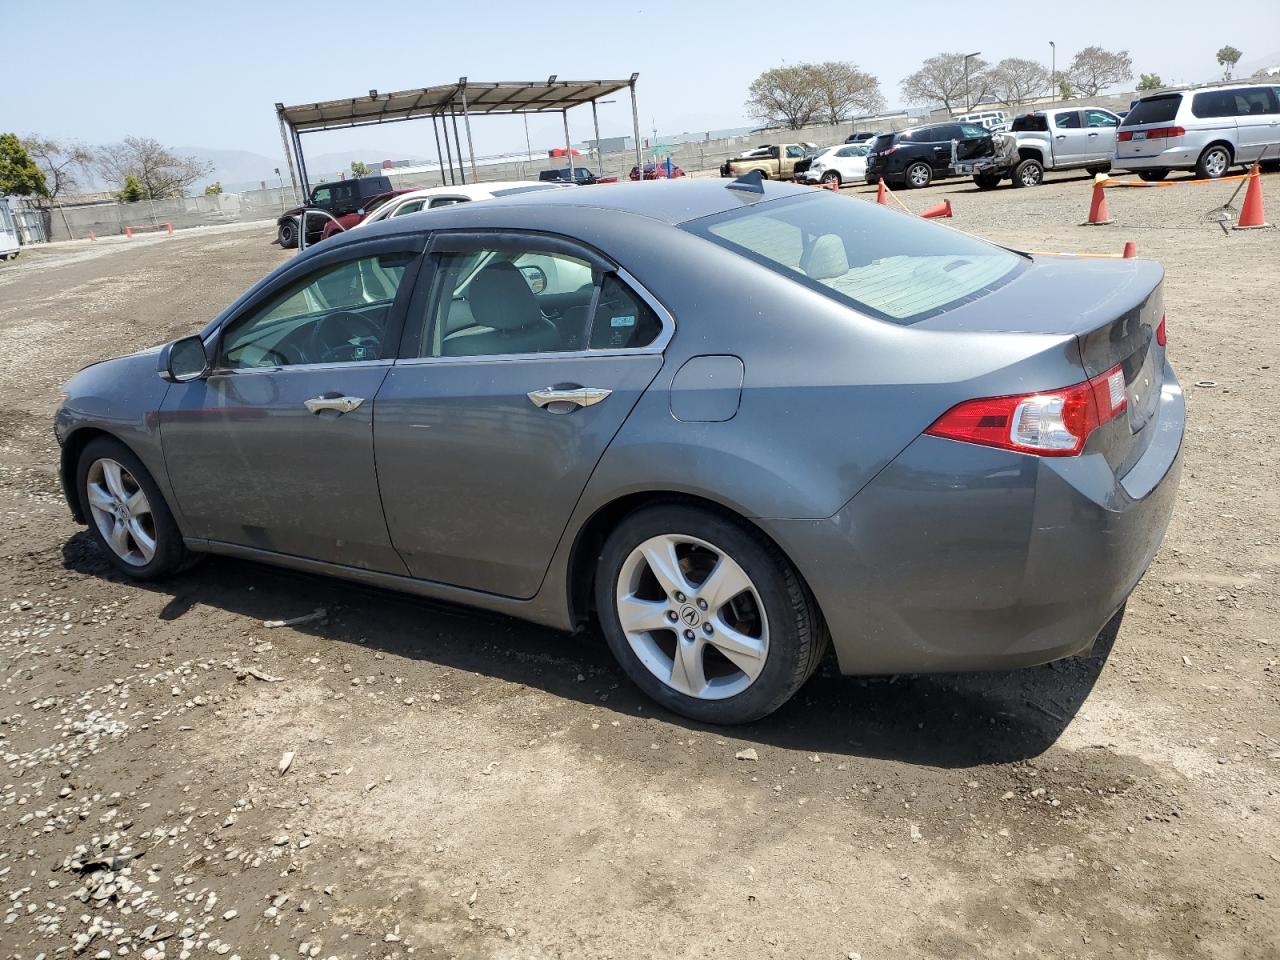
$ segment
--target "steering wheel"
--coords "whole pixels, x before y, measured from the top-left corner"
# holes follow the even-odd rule
[[[311,362],[340,362],[358,359],[375,359],[383,333],[382,326],[367,316],[347,311],[340,311],[327,315],[316,322],[312,329],[309,354],[317,359]]]

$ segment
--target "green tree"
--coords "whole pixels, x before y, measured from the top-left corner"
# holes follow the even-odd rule
[[[204,196],[216,196],[223,193],[223,187],[219,181],[215,181],[204,188]]]
[[[356,160],[351,162],[350,166],[351,172],[355,177],[363,177],[370,174],[370,169],[364,162]]]
[[[1231,80],[1235,66],[1242,56],[1242,52],[1230,45],[1225,45],[1217,52],[1216,57],[1218,64],[1224,68],[1223,80]]]
[[[1071,100],[1075,95],[1075,90],[1069,78],[1064,76],[1059,79],[1059,96],[1061,100]]]
[[[1144,73],[1140,75],[1140,79],[1136,89],[1140,91],[1158,90],[1165,85],[1158,74],[1148,74]]]
[[[117,199],[123,202],[132,203],[138,202],[145,198],[146,194],[144,189],[137,177],[132,174],[126,174],[122,189],[114,194]]]
[[[812,66],[806,64],[773,68],[760,74],[750,86],[746,103],[748,113],[768,126],[784,126],[790,129],[799,129],[813,122],[822,110],[822,98]]]
[[[15,133],[0,134],[0,198],[6,195],[21,196],[48,196],[47,182],[44,174],[34,161]]]

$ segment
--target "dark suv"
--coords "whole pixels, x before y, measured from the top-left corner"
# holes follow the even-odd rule
[[[391,192],[393,188],[388,177],[378,175],[343,180],[317,185],[313,190],[305,206],[290,209],[278,218],[278,241],[283,248],[297,247],[300,217],[304,209],[322,209],[338,219],[361,210],[367,200],[379,194]],[[312,217],[308,226],[308,244],[319,241],[324,226],[328,221],[320,217]]]
[[[876,184],[881,177],[890,185],[914,188],[927,186],[935,179],[943,179],[951,174],[952,140],[957,142],[956,159],[965,160],[994,154],[995,148],[991,133],[981,126],[971,123],[943,123],[878,136],[871,144],[867,160],[865,179],[868,184]]]
[[[559,168],[540,171],[539,180],[545,182],[571,182],[581,185],[591,185],[597,183],[597,176],[587,167],[575,167],[571,176],[569,168]]]

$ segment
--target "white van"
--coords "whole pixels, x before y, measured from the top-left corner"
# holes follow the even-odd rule
[[[14,259],[19,255],[19,240],[16,226],[7,201],[0,196],[0,261]]]
[[[955,122],[967,122],[979,125],[990,131],[1004,131],[1008,129],[1009,117],[1005,111],[999,110],[974,112],[955,118]]]

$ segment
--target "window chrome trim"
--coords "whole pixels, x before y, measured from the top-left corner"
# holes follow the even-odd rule
[[[204,379],[219,376],[230,376],[234,375],[338,370],[348,368],[366,368],[391,366],[395,361],[389,358],[360,361],[342,361],[326,363],[316,363],[254,367],[217,368],[210,371]]]
[[[396,366],[412,366],[442,363],[540,360],[553,359],[582,359],[630,356],[662,355],[675,333],[676,322],[672,313],[625,269],[618,267],[613,272],[656,313],[663,328],[652,342],[644,347],[569,351],[549,351],[533,353],[400,358],[394,362]]]

